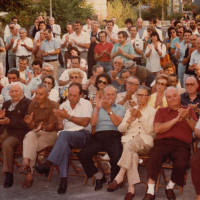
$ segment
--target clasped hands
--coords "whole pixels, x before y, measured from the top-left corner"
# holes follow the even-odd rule
[[[127,121],[128,124],[132,123],[136,118],[140,118],[142,116],[140,110],[135,108],[131,108],[129,109],[130,115]]]
[[[179,107],[178,112],[177,121],[179,122],[183,120],[187,120],[189,116],[189,111],[190,107],[186,108],[188,109],[180,108]]]

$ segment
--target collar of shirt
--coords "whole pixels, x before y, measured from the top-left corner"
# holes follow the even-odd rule
[[[167,108],[166,106],[167,111],[169,112],[178,111],[176,110],[175,110],[172,108],[168,106]],[[179,108],[184,108],[185,109],[189,107],[181,105],[180,106]]]
[[[45,104],[44,103],[44,108],[50,108],[51,106],[50,100],[47,98]],[[36,108],[40,108],[40,107],[38,102],[34,100],[33,103],[34,101],[34,107]]]

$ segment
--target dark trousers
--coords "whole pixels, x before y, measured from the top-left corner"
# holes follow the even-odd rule
[[[106,151],[110,157],[111,173],[110,177],[111,181],[113,180],[119,171],[119,167],[118,167],[117,163],[120,158],[122,153],[121,134],[120,132],[110,130],[112,131],[100,131],[95,133],[92,137],[90,141],[80,153],[79,156],[80,161],[88,177],[92,177],[94,174],[98,172],[98,170],[95,166],[93,162],[92,157],[98,153],[96,152],[105,151]]]
[[[171,176],[171,180],[178,185],[182,187],[184,184],[184,177],[187,169],[189,165],[190,151],[190,145],[174,139],[160,139],[162,140],[157,140],[154,142],[154,146],[150,152],[149,160],[148,161],[147,168],[148,178],[150,178],[155,181],[157,181],[162,165],[162,164],[167,158],[171,159],[173,163],[173,167]]]
[[[200,148],[192,155],[191,160],[191,171],[192,179],[195,189],[197,195],[200,195]]]

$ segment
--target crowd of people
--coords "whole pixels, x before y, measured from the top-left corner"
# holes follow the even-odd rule
[[[102,188],[107,179],[103,173],[94,163],[93,156],[99,152],[106,151],[110,164],[110,179],[107,186],[107,192],[113,192],[122,186],[126,173],[128,182],[128,191],[124,199],[129,200],[134,199],[135,189],[134,185],[140,182],[138,164],[140,155],[149,155],[147,167],[148,185],[144,200],[155,200],[155,185],[163,162],[169,157],[173,164],[172,174],[165,191],[168,200],[175,200],[176,196],[173,190],[176,184],[183,187],[185,183],[185,175],[191,163],[192,179],[197,196],[195,200],[200,200],[200,148],[191,154],[192,143],[200,137],[200,93],[200,22],[193,19],[171,20],[166,34],[163,33],[158,19],[150,19],[148,27],[144,27],[142,18],[138,18],[135,26],[132,19],[126,19],[124,28],[119,28],[114,17],[110,20],[104,20],[104,26],[101,30],[100,23],[87,17],[84,27],[80,21],[66,23],[66,33],[61,35],[61,26],[55,23],[55,19],[50,16],[48,24],[42,16],[38,16],[28,31],[18,24],[17,17],[13,17],[10,23],[5,27],[4,40],[0,38],[0,102],[1,106],[0,115],[0,141],[3,158],[3,171],[5,175],[4,188],[13,186],[14,155],[15,147],[23,145],[23,166],[19,172],[26,175],[22,185],[23,188],[30,188],[33,183],[33,171],[48,175],[52,165],[58,166],[60,173],[60,182],[57,192],[62,195],[66,192],[70,152],[72,148],[80,148],[79,159],[88,178],[95,177],[95,191]],[[35,165],[37,152],[49,146],[53,147],[46,161],[40,165]],[[59,76],[59,67],[65,68]]]

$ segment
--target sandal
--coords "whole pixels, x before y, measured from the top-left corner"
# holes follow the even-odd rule
[[[31,173],[31,170],[30,166],[23,166],[19,169],[19,173],[22,174],[27,174]]]
[[[34,178],[28,179],[26,175],[26,178],[25,178],[23,183],[22,186],[23,189],[26,189],[31,187],[33,183],[33,179]]]

